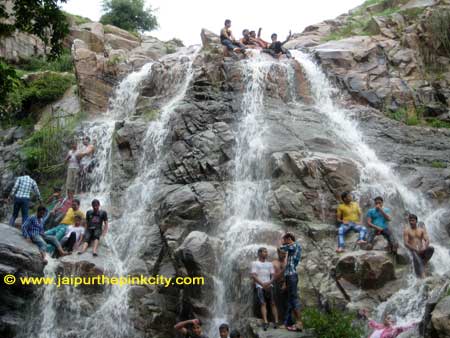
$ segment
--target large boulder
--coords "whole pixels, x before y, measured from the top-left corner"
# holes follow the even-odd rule
[[[81,40],[85,42],[89,49],[96,53],[103,53],[105,49],[104,40],[104,34],[103,25],[99,23],[87,23],[80,26],[70,28],[69,38],[69,42],[72,43],[77,39]]]
[[[25,286],[17,282],[11,285],[4,284],[3,280],[6,275],[14,275],[17,281],[21,277],[27,276],[32,277],[42,276],[44,266],[36,245],[28,242],[23,238],[20,231],[5,224],[0,223],[0,231],[2,235],[0,238],[0,278],[2,282],[0,297],[0,336],[6,338],[15,337],[25,320],[25,313],[30,307],[38,293],[36,286]]]
[[[336,266],[336,274],[337,278],[342,278],[363,289],[377,289],[383,287],[386,283],[395,279],[395,270],[394,265],[388,254],[374,251],[367,252],[363,251],[356,251],[344,254],[339,260]]]
[[[441,299],[434,309],[432,313],[432,317],[431,319],[434,330],[435,329],[438,338],[450,338],[450,296],[447,296]]]

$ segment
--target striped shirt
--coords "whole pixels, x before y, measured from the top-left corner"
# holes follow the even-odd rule
[[[11,192],[11,196],[14,196],[18,198],[30,198],[31,193],[34,192],[40,201],[41,197],[39,189],[36,183],[30,176],[26,175],[25,176],[21,176],[17,178],[13,188]]]
[[[280,250],[287,252],[288,255],[287,262],[285,270],[285,276],[292,275],[296,274],[297,273],[296,269],[299,262],[300,262],[302,250],[301,246],[298,242],[294,242],[294,243],[288,245],[284,245],[280,247]]]
[[[33,238],[33,237],[44,233],[44,224],[45,217],[40,219],[38,219],[36,215],[31,216],[27,218],[27,219],[22,226],[22,233],[25,239],[26,238]]]

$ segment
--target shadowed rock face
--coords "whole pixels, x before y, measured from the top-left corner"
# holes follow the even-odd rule
[[[5,275],[12,274],[18,279],[25,276],[36,277],[43,275],[43,264],[37,247],[24,239],[20,231],[0,222],[0,231],[2,235],[0,237],[0,276],[2,285],[0,295],[0,335],[6,338],[15,336],[19,329],[23,324],[27,312],[32,305],[35,298],[39,293],[38,286],[24,286],[17,283],[10,285],[5,285],[3,279]]]

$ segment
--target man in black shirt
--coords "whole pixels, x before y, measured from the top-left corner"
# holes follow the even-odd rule
[[[271,43],[268,47],[268,48],[263,49],[263,52],[267,53],[274,57],[275,58],[279,58],[282,54],[286,55],[287,58],[291,58],[292,56],[290,52],[282,46],[289,41],[292,35],[290,31],[288,36],[286,40],[282,42],[278,41],[277,38],[277,34],[272,34],[271,37],[272,42]]]
[[[86,214],[86,224],[87,226],[85,234],[83,246],[81,250],[78,254],[84,253],[87,249],[89,245],[92,240],[94,241],[93,250],[93,256],[97,256],[97,250],[99,242],[101,236],[105,236],[107,232],[108,228],[108,219],[106,211],[100,209],[100,203],[98,199],[94,199],[91,204],[93,209],[88,211]],[[103,224],[106,226],[103,228]]]

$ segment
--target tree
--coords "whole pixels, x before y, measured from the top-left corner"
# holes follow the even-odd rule
[[[158,23],[154,11],[151,7],[144,9],[144,0],[103,0],[103,9],[105,13],[99,21],[103,24],[110,24],[119,27],[128,31],[150,31],[158,27]]]
[[[61,54],[63,50],[63,40],[69,31],[68,23],[66,17],[59,7],[58,3],[64,3],[68,0],[13,0],[12,12],[8,13],[3,2],[0,6],[0,36],[5,36],[9,35],[17,29],[24,32],[36,35],[43,41],[45,46],[51,46],[50,56],[55,57]]]

